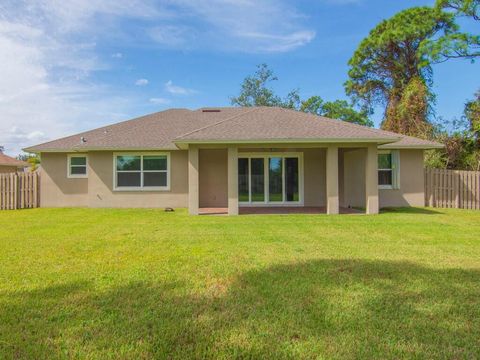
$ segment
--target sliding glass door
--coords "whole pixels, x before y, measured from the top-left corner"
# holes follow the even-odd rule
[[[250,191],[250,187],[249,164],[249,159],[245,158],[238,158],[238,184],[239,188],[238,193],[240,203],[241,202],[249,202],[250,200],[249,195]]]
[[[292,202],[296,202],[300,201],[299,176],[299,158],[293,158],[289,157],[284,159],[285,165],[285,191],[286,201]]]
[[[262,158],[250,158],[251,178],[251,202],[265,202],[265,194],[264,187],[265,189],[264,159]]]
[[[269,178],[268,198],[270,202],[283,202],[283,185],[284,181],[283,176],[283,159],[280,157],[271,157],[267,160],[269,160],[269,170],[268,174]]]
[[[301,182],[303,169],[301,167],[301,154],[270,154],[266,155],[260,154],[252,154],[250,155],[240,156],[238,161],[239,177],[239,200],[241,203],[262,204],[289,204],[301,202]]]

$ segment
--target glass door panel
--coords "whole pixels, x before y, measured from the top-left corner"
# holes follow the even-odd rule
[[[238,158],[238,179],[239,201],[243,203],[279,203],[300,202],[300,162],[298,157],[268,156],[258,157]]]
[[[239,201],[242,202],[250,202],[249,195],[249,158],[238,158],[238,171]]]
[[[264,158],[251,158],[251,202],[265,202],[265,175],[264,162]]]
[[[298,158],[285,158],[285,193],[287,202],[299,202],[299,173]]]
[[[269,202],[283,202],[283,166],[281,157],[270,157],[269,160]]]

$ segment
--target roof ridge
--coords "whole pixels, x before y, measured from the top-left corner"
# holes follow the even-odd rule
[[[256,107],[251,107],[253,108],[249,110],[239,114],[234,115],[230,117],[217,122],[212,124],[207,125],[189,132],[183,134],[176,137],[174,140],[180,140],[182,137],[190,135],[196,132],[198,132],[208,128],[216,126],[225,122],[230,121],[234,119],[244,115],[255,111],[259,109]]]
[[[310,117],[326,121],[332,124],[339,125],[345,128],[353,127],[358,128],[376,135],[384,134],[390,136],[394,139],[401,140],[403,135],[392,132],[386,131],[381,129],[371,128],[367,126],[353,123],[338,119],[335,119],[315,114],[303,112],[302,111],[278,106],[254,106],[251,110],[238,114],[213,124],[208,125],[186,133],[179,136],[173,140],[180,140],[184,137],[221,124],[225,122],[233,120],[257,110],[273,109],[277,109],[283,112],[287,113],[292,112],[297,113],[301,113]]]

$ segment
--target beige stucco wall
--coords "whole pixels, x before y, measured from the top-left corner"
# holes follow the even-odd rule
[[[88,179],[67,179],[67,153],[42,153],[41,200],[41,207],[64,207],[79,206],[102,207],[188,207],[188,151],[171,151],[171,189],[167,191],[113,191],[113,152],[89,152],[88,157]],[[227,157],[227,149],[201,149],[199,156],[199,169],[200,207],[226,207],[228,202]],[[379,190],[380,206],[424,206],[423,185],[423,150],[400,150],[401,177],[399,190]],[[239,149],[239,156],[244,152],[302,152],[304,163],[304,206],[326,206],[326,150],[322,148],[291,148],[277,149],[253,147]],[[341,149],[339,156],[339,193],[341,206],[352,206],[365,207],[365,149]]]
[[[326,206],[326,150],[318,148],[303,149],[304,157],[304,206]]]
[[[42,166],[41,181],[41,207],[81,207],[85,206],[94,207],[187,207],[188,186],[187,165],[187,151],[176,151],[171,153],[171,187],[169,191],[113,191],[113,152],[88,152],[88,178],[67,178],[67,153],[41,153]]]
[[[168,207],[188,207],[188,151],[174,151],[170,153],[171,158],[170,190],[166,191],[113,191],[113,152],[90,152],[88,155],[89,172],[88,177],[88,207],[121,207],[136,208],[141,207],[145,208]]]
[[[339,205],[340,207],[344,206],[345,193],[344,178],[345,174],[344,169],[344,150],[346,149],[339,149],[338,160],[338,179],[339,187],[338,185]]]
[[[200,149],[199,154],[199,201],[200,207],[227,207],[228,203],[227,158],[227,149]]]
[[[424,203],[423,150],[400,150],[400,189],[379,189],[379,203],[380,207],[424,206]],[[344,153],[344,197],[342,206],[346,206],[365,207],[365,159],[366,153],[365,149],[349,150]]]
[[[346,207],[365,207],[366,203],[365,182],[365,166],[366,148],[360,149],[345,149],[342,151],[343,157],[343,195],[341,199],[341,206]]]
[[[75,179],[67,178],[67,153],[42,153],[41,206],[46,207],[74,207],[78,206],[101,207],[188,207],[188,151],[171,151],[171,191],[113,191],[113,152],[88,152],[88,179]],[[200,207],[226,207],[228,202],[227,187],[227,149],[201,149],[199,157]],[[304,206],[325,206],[325,164],[326,154],[325,149],[317,148],[304,149],[296,148],[274,150],[281,152],[303,152],[304,158]],[[271,152],[271,149],[259,148],[243,148],[240,152]]]
[[[41,207],[75,207],[88,206],[88,181],[86,178],[76,179],[67,178],[67,154],[63,153],[41,153],[41,166],[42,166],[40,182],[40,201]]]
[[[13,166],[0,165],[0,174],[3,173],[14,173],[23,169],[17,169],[17,167]]]

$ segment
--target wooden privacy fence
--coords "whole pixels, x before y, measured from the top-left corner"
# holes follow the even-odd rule
[[[445,208],[480,209],[480,171],[466,171],[435,169],[425,169],[425,204],[430,207]]]
[[[40,178],[38,173],[13,173],[9,174],[0,174],[0,210],[10,210],[28,208],[34,208],[39,207],[39,190]]]

